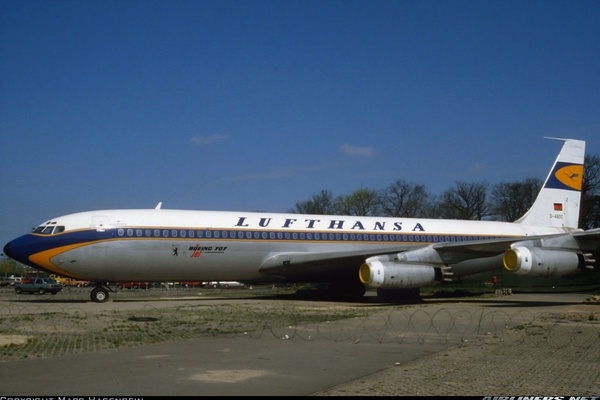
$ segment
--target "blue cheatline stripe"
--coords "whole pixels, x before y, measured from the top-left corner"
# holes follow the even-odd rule
[[[138,228],[114,228],[118,237],[137,239],[164,239],[193,241],[197,240],[264,241],[339,242],[353,243],[368,242],[399,243],[426,243],[449,242],[465,242],[479,240],[500,238],[499,236],[463,235],[418,234],[366,233],[347,233],[319,232],[292,231],[286,232],[276,231],[195,229]]]

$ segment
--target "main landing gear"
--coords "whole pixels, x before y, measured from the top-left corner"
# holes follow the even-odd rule
[[[99,303],[103,303],[108,301],[109,297],[109,292],[113,292],[112,291],[109,286],[101,283],[96,283],[94,288],[91,293],[91,300],[94,302]]]

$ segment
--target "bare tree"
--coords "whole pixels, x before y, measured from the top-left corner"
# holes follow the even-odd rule
[[[470,183],[458,181],[454,188],[449,189],[442,194],[440,209],[442,218],[455,219],[476,220],[480,220],[489,214],[486,203],[487,183]]]
[[[487,183],[456,182],[455,187],[447,190],[440,195],[433,195],[427,192],[424,186],[398,180],[379,192],[366,189],[360,189],[347,196],[339,196],[334,200],[332,192],[325,189],[314,195],[309,200],[297,203],[290,212],[311,214],[382,215],[396,217],[417,217],[479,220],[491,216],[501,220],[513,221],[519,218],[532,206],[543,182],[538,178],[530,178],[525,180],[498,184],[493,187],[490,197],[490,201],[486,203]],[[600,156],[586,155],[580,215],[580,228],[587,229],[600,228]]]
[[[360,189],[347,196],[340,196],[336,199],[335,204],[336,213],[340,215],[371,216],[377,215],[378,211],[377,192],[367,189]]]
[[[331,191],[323,189],[319,193],[314,195],[308,200],[296,203],[293,209],[289,211],[293,213],[314,214],[326,215],[327,214],[335,214],[335,207],[333,199],[333,195]]]
[[[582,187],[582,197],[580,211],[579,227],[585,229],[600,228],[600,156],[594,155],[595,156],[586,155],[584,173]]]
[[[397,180],[380,192],[377,201],[383,215],[393,217],[422,217],[426,214],[425,210],[427,206],[429,195],[423,185],[418,185],[401,180]]]
[[[491,197],[489,205],[490,213],[496,218],[503,221],[514,221],[521,217],[532,206],[543,183],[542,179],[536,178],[530,178],[523,181],[500,183],[494,186],[491,193]]]

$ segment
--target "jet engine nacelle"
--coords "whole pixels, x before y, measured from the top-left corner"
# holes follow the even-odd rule
[[[506,270],[513,272],[520,275],[541,276],[561,276],[570,274],[576,271],[582,264],[577,253],[568,251],[550,250],[539,248],[532,248],[519,246],[510,249],[506,251],[503,257],[503,264]]]
[[[359,274],[360,278],[363,283],[372,287],[386,289],[394,289],[417,288],[433,284],[435,280],[435,270],[432,266],[424,265],[399,263],[391,261],[383,261],[375,257],[369,259],[360,267]]]

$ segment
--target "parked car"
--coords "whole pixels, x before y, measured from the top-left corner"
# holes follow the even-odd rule
[[[32,278],[25,281],[27,282],[22,282],[15,284],[15,291],[17,294],[28,293],[35,293],[44,294],[48,292],[54,295],[62,290],[62,285],[52,278],[41,278]]]
[[[246,287],[246,284],[240,282],[234,281],[212,281],[210,282],[203,282],[204,286],[211,286],[214,288],[221,288],[240,287]]]
[[[198,281],[188,281],[186,282],[175,282],[174,281],[173,286],[177,287],[186,288],[191,288],[200,287],[202,286],[202,282]]]
[[[73,279],[64,279],[66,280],[62,281],[62,285],[66,287],[85,287],[89,286],[90,282],[90,281],[81,280]]]

